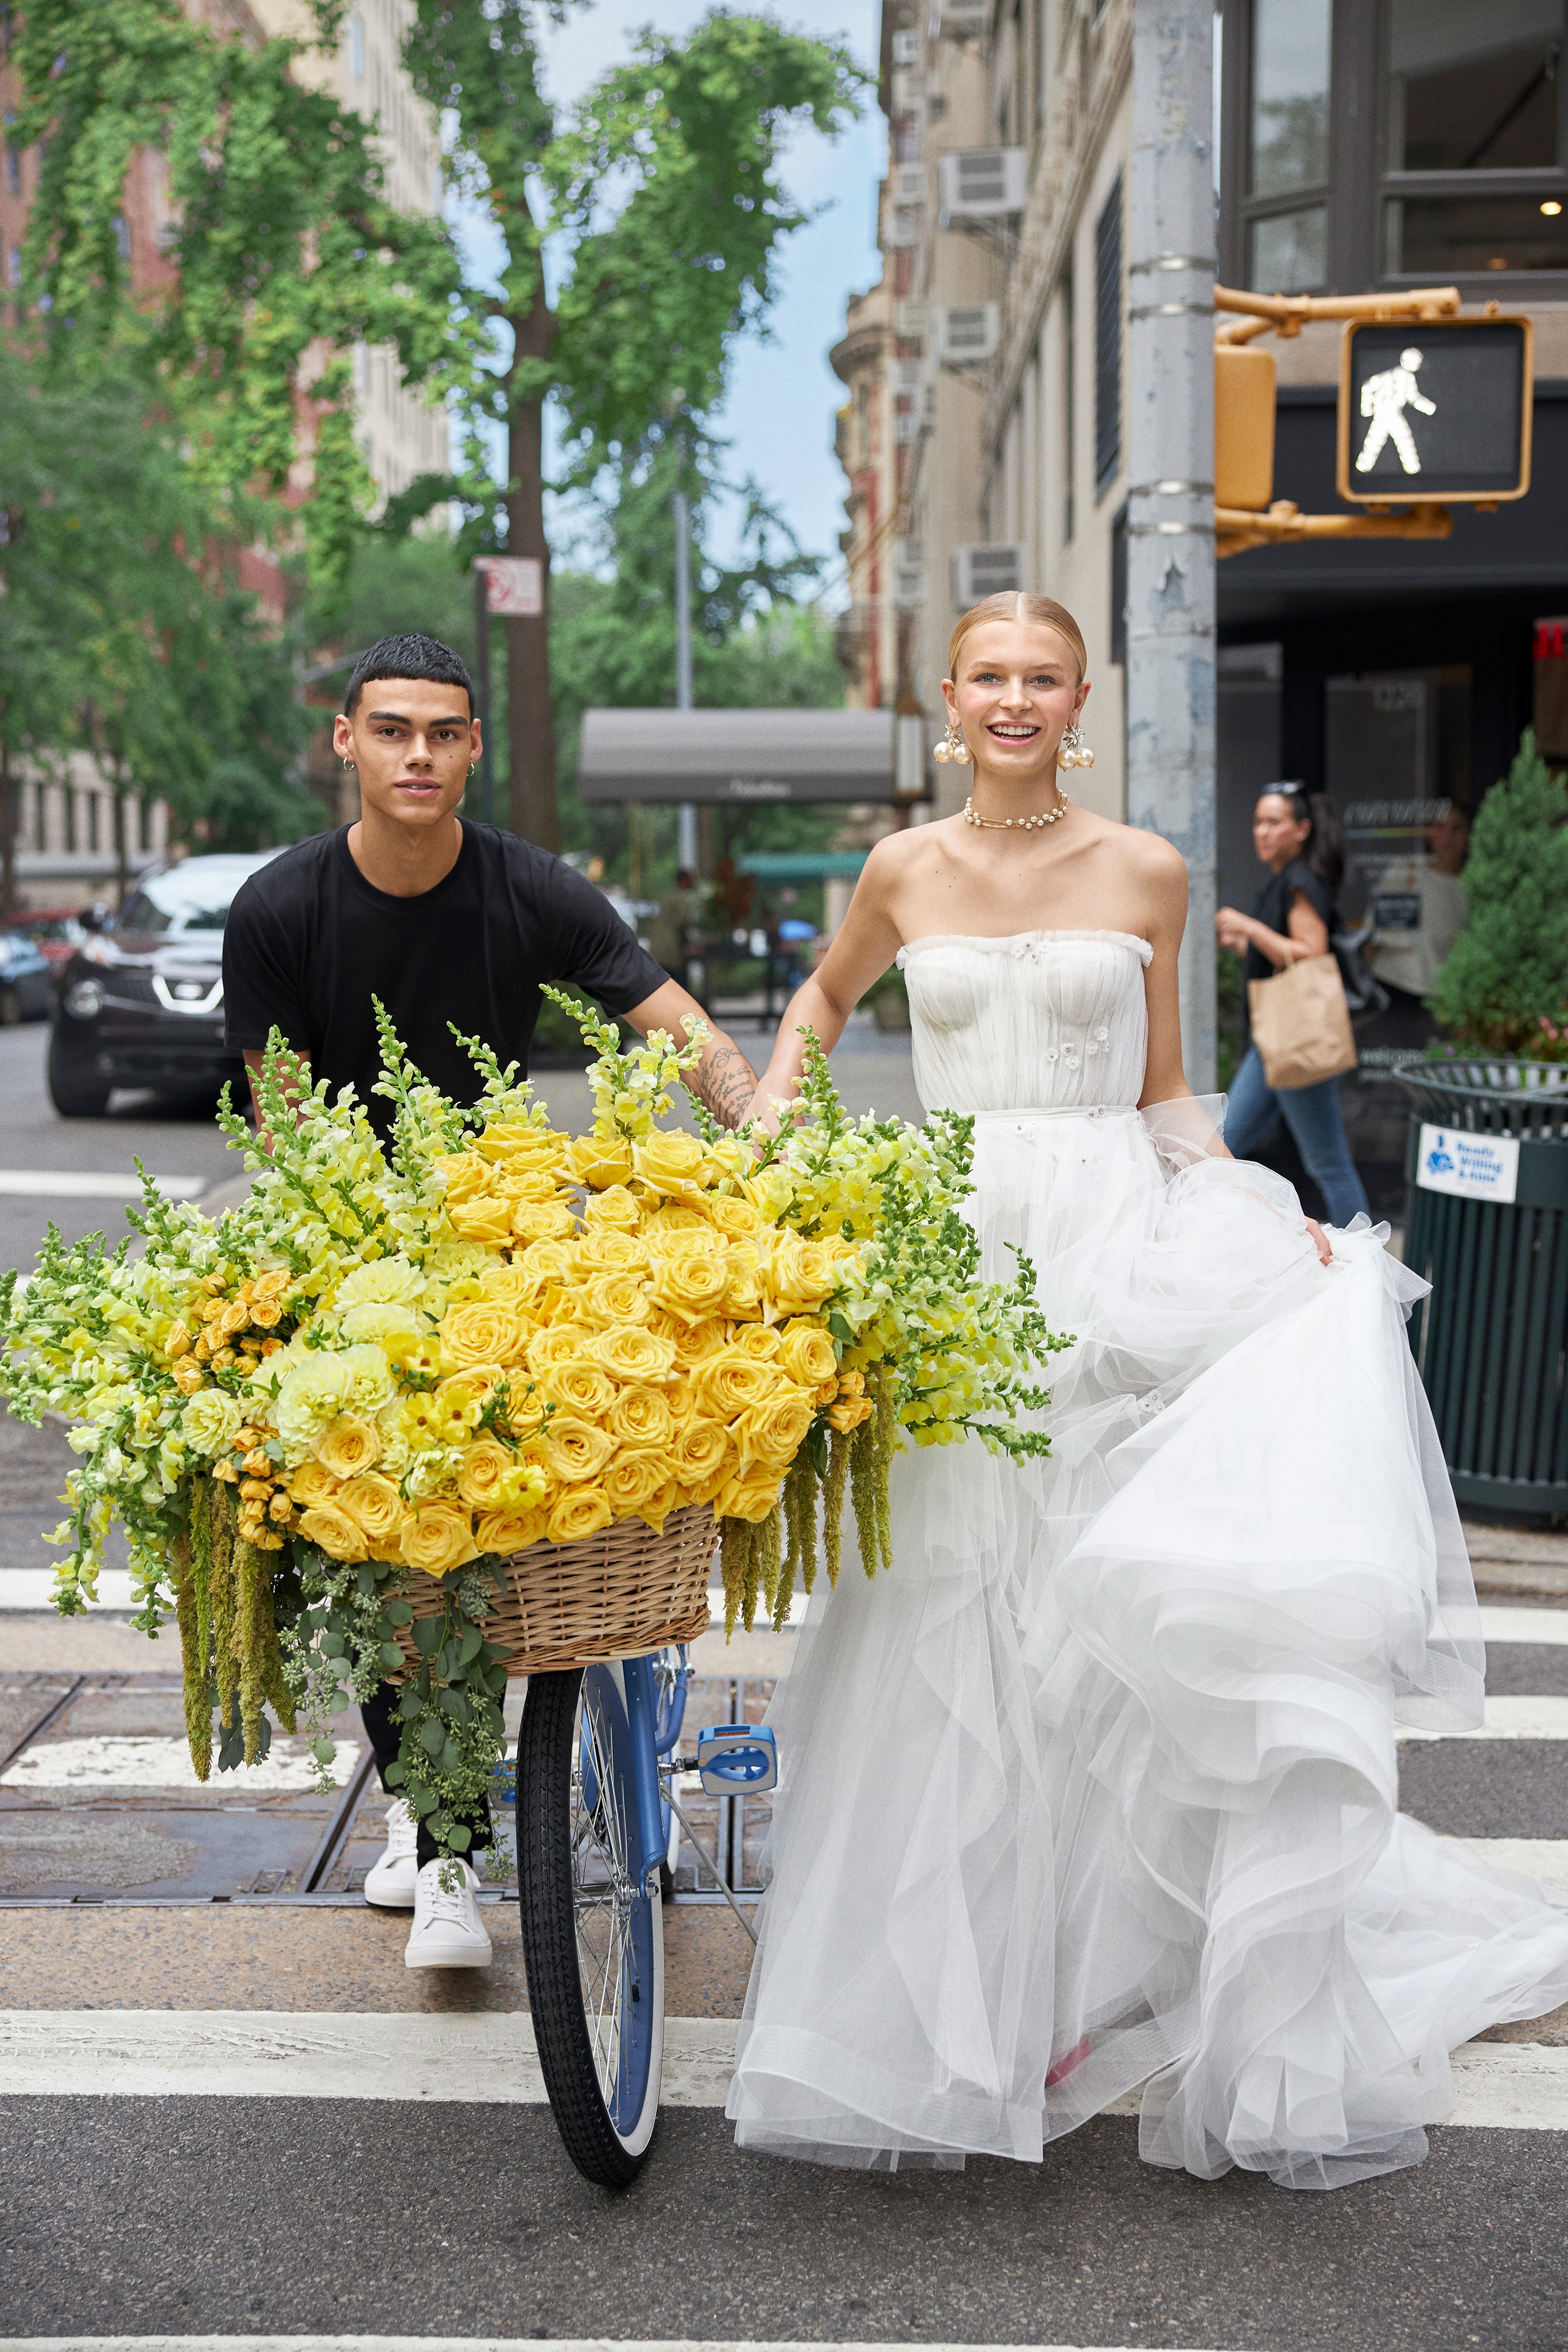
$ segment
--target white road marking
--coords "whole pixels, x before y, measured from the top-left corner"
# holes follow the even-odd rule
[[[1481,1635],[1488,1645],[1514,1643],[1568,1647],[1568,1609],[1483,1605],[1479,1610]]]
[[[1400,1725],[1395,1735],[1400,1741],[1421,1739],[1568,1739],[1568,1696],[1504,1696],[1486,1698],[1483,1726],[1465,1730],[1431,1730]]]
[[[21,1791],[68,1790],[78,1794],[142,1790],[194,1790],[200,1787],[184,1738],[105,1735],[43,1740],[26,1750],[0,1777],[0,1785]],[[214,1772],[207,1789],[258,1797],[307,1791],[315,1788],[319,1770],[305,1741],[275,1735],[271,1751],[263,1762],[231,1775]],[[346,1786],[361,1752],[358,1742],[340,1739],[328,1771],[334,1787]]]
[[[280,2336],[195,2335],[177,2336],[74,2336],[1,2339],[5,2352],[910,2352],[909,2346],[845,2340],[761,2341],[754,2339],[527,2339],[343,2336]],[[919,2352],[1018,2352],[1018,2347],[922,2341]],[[1040,2346],[1029,2352],[1130,2352],[1128,2347]]]
[[[40,2095],[195,2095],[295,2097],[535,2105],[545,2097],[529,2016],[521,2012],[451,2015],[250,2011],[0,2011],[0,2083],[7,2093]],[[1471,2042],[1453,2053],[1457,2098],[1450,2126],[1568,2131],[1568,2046]],[[722,2107],[732,2069],[737,2026],[734,2020],[669,2018],[666,2021],[663,2104],[700,2108]],[[1106,2107],[1110,2115],[1135,2115],[1140,2095],[1135,2089]]]
[[[49,1611],[53,1609],[57,1576],[52,1569],[0,1569],[0,1611]],[[97,1601],[87,1604],[90,1612],[131,1612],[136,1605],[132,1590],[130,1571],[105,1569],[99,1571]],[[150,1670],[158,1664],[158,1657],[150,1654]]]
[[[0,1170],[0,1195],[69,1199],[139,1200],[142,1192],[141,1181],[133,1171],[119,1173],[76,1171]],[[207,1191],[212,1179],[192,1175],[157,1175],[152,1181],[162,1194],[170,1199],[195,1199]]]
[[[1528,1874],[1545,1885],[1568,1889],[1568,1841],[1518,1839],[1456,1839],[1450,1842],[1475,1853],[1478,1857]]]

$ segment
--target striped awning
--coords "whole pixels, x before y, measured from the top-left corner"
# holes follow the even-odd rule
[[[739,805],[811,802],[888,802],[918,795],[925,784],[921,761],[914,794],[898,790],[895,714],[889,709],[589,709],[583,719],[577,786],[584,801],[656,803],[706,802]]]

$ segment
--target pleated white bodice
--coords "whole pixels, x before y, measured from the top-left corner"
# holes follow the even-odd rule
[[[910,994],[915,1079],[925,1108],[971,1113],[1133,1107],[1143,1090],[1147,1042],[1143,971],[1153,951],[1142,938],[1112,930],[1038,930],[1003,938],[933,935],[910,942],[898,953]]]

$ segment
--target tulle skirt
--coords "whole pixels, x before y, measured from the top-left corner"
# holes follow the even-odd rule
[[[773,1713],[782,1752],[772,1867],[729,2105],[741,2146],[853,2167],[959,2166],[969,2152],[1023,2159],[1141,2084],[1142,2156],[1211,2179],[1239,2164],[1294,2188],[1327,2188],[1416,2162],[1452,2101],[1448,2052],[1481,2028],[1568,2000],[1568,1916],[1531,1880],[1486,1864],[1397,1813],[1396,1724],[1461,1730],[1481,1720],[1484,1659],[1466,1548],[1403,1321],[1419,1288],[1361,1220],[1320,1265],[1290,1188],[1264,1170],[1205,1155],[1195,1106],[1171,1114],[994,1115],[977,1120],[974,1214],[989,1276],[1010,1274],[1013,1244],[1031,1256],[1052,1327],[1077,1336],[1051,1368],[1050,1458],[1021,1468],[973,1444],[901,1455],[893,1477],[894,1571],[868,1584],[849,1549],[836,1592],[818,1588]]]

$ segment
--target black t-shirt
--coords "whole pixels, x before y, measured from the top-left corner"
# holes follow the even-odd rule
[[[1326,924],[1331,937],[1340,926],[1331,889],[1302,860],[1292,860],[1279,874],[1272,876],[1255,899],[1253,915],[1273,931],[1289,936],[1289,917],[1296,892],[1300,891]],[[1245,976],[1247,981],[1272,978],[1278,969],[1258,947],[1249,944],[1246,951]]]
[[[223,955],[226,1042],[235,1050],[261,1049],[275,1024],[291,1046],[309,1055],[313,1079],[353,1085],[384,1139],[389,1133],[394,1107],[371,1092],[380,1066],[372,997],[380,998],[416,1066],[445,1093],[465,1105],[477,1099],[483,1081],[447,1025],[451,1023],[525,1069],[545,982],[585,992],[611,1013],[622,1013],[663,987],[668,978],[597,889],[559,858],[512,835],[460,819],[463,844],[452,870],[431,891],[411,898],[390,896],[370,884],[353,861],[344,827],[307,840],[276,858],[245,882],[227,914]]]

